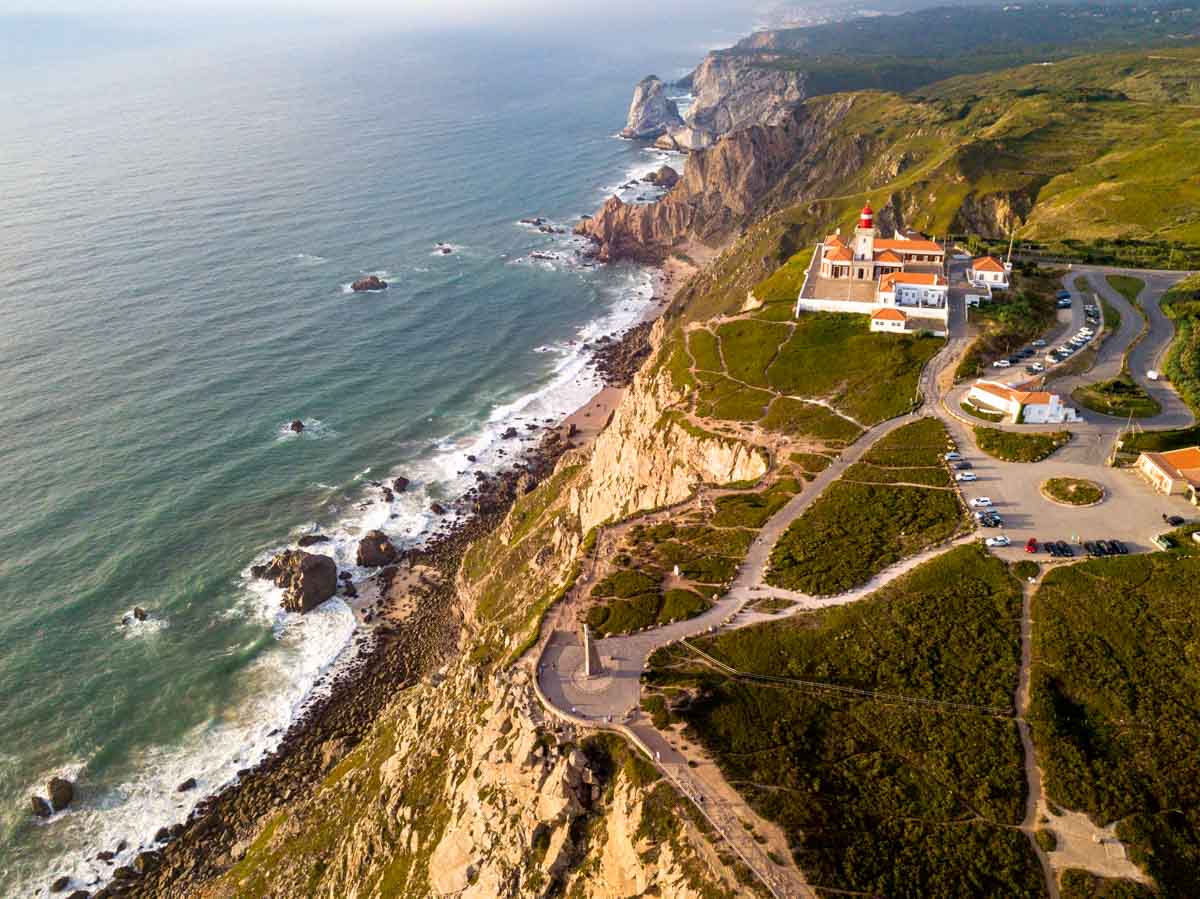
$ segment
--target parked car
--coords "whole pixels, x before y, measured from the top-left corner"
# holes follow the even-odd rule
[[[1060,540],[1061,541],[1057,541],[1057,545],[1060,555],[1064,557],[1074,557],[1074,551],[1068,543]]]
[[[992,502],[989,497],[983,496],[985,497],[975,497],[970,500],[970,505],[974,507],[988,507],[992,506]]]
[[[1105,542],[1110,553],[1111,554],[1119,554],[1121,555],[1128,554],[1128,549],[1124,543],[1119,540],[1111,539]]]
[[[1010,545],[1010,540],[1007,536],[1001,535],[996,536],[985,538],[985,545],[989,547],[1004,547]]]
[[[1045,550],[1053,557],[1058,557],[1061,555],[1057,543],[1054,541],[1047,541],[1044,545]]]
[[[964,461],[959,461],[954,464],[954,469],[962,471],[969,470],[973,467],[971,462],[963,460]]]
[[[1071,300],[1068,298],[1061,298],[1057,300],[1056,305],[1057,308],[1070,308],[1072,304]]]
[[[955,451],[951,451],[944,454],[943,458],[947,461],[958,461],[963,458],[961,454]]]
[[[1056,299],[1070,299],[1071,295],[1070,291],[1065,289],[1061,289],[1056,294]]]
[[[993,367],[1001,368],[1005,368],[1010,367],[1012,363],[1007,359],[999,359],[992,363]]]
[[[1182,517],[1175,515],[1171,515],[1169,516],[1164,516],[1164,519],[1169,526],[1176,527],[1180,527],[1186,522]]]
[[[963,482],[972,482],[977,480],[977,476],[975,473],[968,471],[963,471],[955,475],[956,481]]]
[[[1028,366],[1029,370],[1034,373],[1038,373],[1044,371],[1045,367],[1042,363],[1035,362]]]
[[[1047,343],[1047,340],[1039,338],[1031,342],[1031,346],[1038,348],[1046,347]]]
[[[1030,537],[1025,544],[1025,553],[1036,553],[1038,550],[1038,539]]]
[[[1174,548],[1176,545],[1175,540],[1168,535],[1165,534],[1159,535],[1154,538],[1154,543],[1162,549],[1167,550]]]

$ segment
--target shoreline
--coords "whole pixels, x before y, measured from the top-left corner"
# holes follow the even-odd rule
[[[320,781],[330,757],[340,758],[361,740],[394,694],[435,673],[458,649],[462,622],[453,581],[465,548],[500,525],[524,483],[545,479],[565,452],[586,450],[604,428],[650,350],[648,336],[653,323],[670,307],[678,290],[698,266],[673,257],[653,268],[654,291],[638,323],[593,344],[587,365],[603,380],[603,387],[557,423],[546,425],[537,443],[514,454],[506,467],[492,474],[477,472],[476,485],[446,505],[458,514],[430,530],[419,545],[401,552],[399,561],[355,582],[356,595],[336,595],[352,609],[357,625],[316,695],[310,695],[276,746],[226,784],[201,799],[182,822],[160,829],[156,840],[133,848],[126,864],[116,866],[88,885],[97,895],[161,895],[161,889],[180,890],[217,875],[236,860],[240,839],[294,796],[293,785]],[[111,847],[92,846],[86,853]]]

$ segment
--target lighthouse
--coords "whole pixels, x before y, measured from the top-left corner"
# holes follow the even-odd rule
[[[863,206],[855,233],[853,251],[855,260],[874,261],[874,243],[877,233],[873,223],[873,211],[869,203]],[[873,279],[874,269],[873,265],[865,268],[857,268],[855,273],[859,279],[866,278]]]

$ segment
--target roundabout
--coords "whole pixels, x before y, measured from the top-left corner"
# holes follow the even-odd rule
[[[1038,489],[1044,498],[1061,506],[1081,508],[1099,505],[1107,496],[1104,486],[1088,479],[1072,477],[1055,477],[1042,482]]]

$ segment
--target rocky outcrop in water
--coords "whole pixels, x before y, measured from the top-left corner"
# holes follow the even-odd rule
[[[680,177],[677,171],[668,165],[664,165],[659,170],[652,172],[643,179],[646,182],[658,187],[669,190],[675,186],[678,182]]]
[[[621,131],[621,136],[631,139],[654,139],[674,128],[682,127],[683,123],[676,104],[666,94],[664,83],[656,76],[651,75],[646,77],[636,85],[625,128]]]
[[[378,530],[373,530],[366,534],[359,542],[356,561],[359,566],[366,567],[379,567],[395,563],[399,557],[399,553],[386,534]]]
[[[336,589],[337,579],[337,569],[333,559],[328,556],[308,553],[301,550],[289,550],[278,554],[266,565],[255,566],[250,570],[253,576],[269,580],[285,590],[282,604],[286,610],[304,613],[312,610],[333,596]]]
[[[384,290],[388,288],[388,283],[377,276],[373,275],[360,279],[352,282],[351,289],[356,292],[371,292]]]

